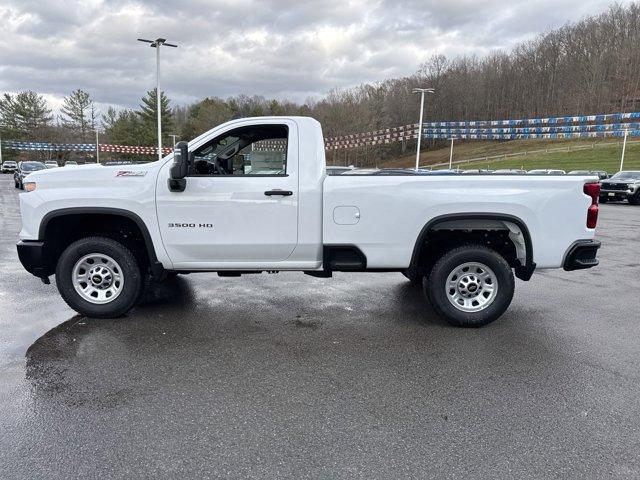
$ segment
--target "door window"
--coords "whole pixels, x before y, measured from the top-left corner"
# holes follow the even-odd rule
[[[284,125],[265,124],[242,127],[228,131],[203,145],[194,152],[190,168],[190,176],[286,176],[288,128]]]

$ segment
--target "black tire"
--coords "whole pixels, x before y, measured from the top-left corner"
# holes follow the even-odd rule
[[[628,197],[628,200],[631,205],[640,205],[640,191],[638,192],[632,196]]]
[[[18,189],[19,187],[18,183],[14,180],[14,188]]]
[[[61,296],[72,309],[83,315],[96,318],[116,318],[122,316],[134,307],[140,297],[143,281],[143,275],[134,255],[127,247],[112,239],[103,237],[87,237],[74,242],[66,248],[59,258],[56,269],[56,283]],[[76,262],[84,256],[94,253],[107,255],[117,262],[120,267],[123,280],[122,290],[113,301],[103,304],[94,304],[81,297],[74,287],[72,280],[72,272]]]
[[[608,198],[606,196],[603,196],[599,197],[599,203],[602,203],[603,204],[608,202]]]
[[[424,292],[436,312],[452,325],[460,327],[480,327],[488,324],[500,317],[506,310],[510,304],[513,297],[515,284],[513,273],[510,266],[502,256],[495,251],[480,245],[465,245],[451,250],[442,256],[434,265],[429,276],[424,278],[423,284]],[[449,275],[453,273],[456,268],[468,262],[476,262],[485,265],[494,272],[497,283],[497,288],[494,299],[484,309],[473,312],[467,312],[455,307],[448,297],[449,291],[446,285]]]

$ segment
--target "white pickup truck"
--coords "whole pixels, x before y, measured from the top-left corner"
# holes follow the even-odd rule
[[[331,277],[334,272],[401,272],[412,282],[420,284],[434,309],[454,326],[482,326],[501,316],[512,300],[515,276],[527,281],[536,269],[562,268],[569,270],[594,267],[599,242],[594,239],[598,210],[599,186],[595,177],[532,175],[326,175],[323,133],[318,121],[303,117],[259,117],[229,121],[188,142],[179,142],[173,154],[151,164],[121,166],[81,166],[35,172],[24,179],[26,193],[20,194],[22,228],[17,249],[24,268],[47,283],[54,273],[59,292],[71,308],[89,317],[121,317],[136,305],[147,282],[183,272],[216,272],[221,276],[280,271],[300,271],[312,276]]]

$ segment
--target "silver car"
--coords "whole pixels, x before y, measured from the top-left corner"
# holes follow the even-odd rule
[[[563,170],[557,169],[535,169],[527,172],[528,174],[547,175],[564,175],[567,173]]]
[[[17,168],[17,162],[8,160],[8,161],[3,162],[1,168],[1,173],[10,173],[14,172]]]

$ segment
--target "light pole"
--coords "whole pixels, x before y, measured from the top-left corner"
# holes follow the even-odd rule
[[[95,135],[96,153],[96,163],[99,164],[99,134],[97,128],[95,131]]]
[[[628,134],[628,129],[624,129],[624,136],[622,150],[621,160],[620,165],[620,170],[618,171],[623,171],[625,153],[627,140]]]
[[[417,171],[419,168],[420,152],[421,144],[423,119],[424,103],[425,93],[430,93],[432,94],[436,91],[432,88],[414,88],[412,93],[421,93],[421,104],[420,108],[419,129],[418,140],[417,144],[416,161],[415,170]]]
[[[161,104],[160,81],[160,46],[176,47],[178,45],[167,43],[165,38],[158,38],[155,40],[151,40],[138,38],[138,41],[149,43],[152,48],[156,48],[157,77],[156,88],[157,118],[158,152],[158,157],[160,161],[162,159],[161,116]]]

